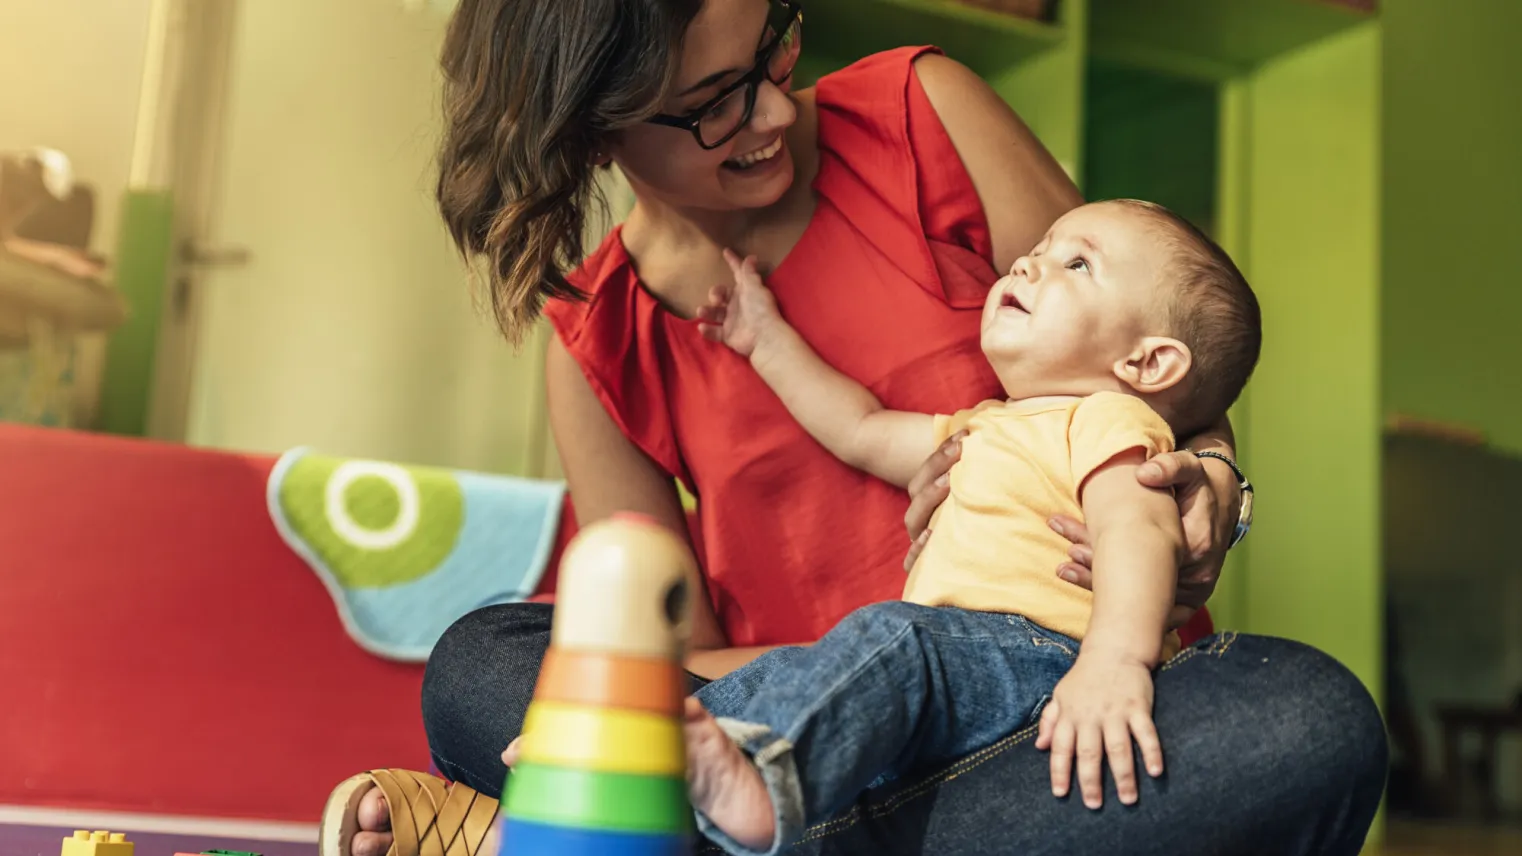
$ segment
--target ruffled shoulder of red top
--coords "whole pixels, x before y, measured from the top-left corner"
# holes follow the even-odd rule
[[[838,208],[861,234],[921,287],[957,306],[980,306],[994,275],[992,245],[985,214],[972,182],[913,68],[917,59],[938,50],[932,47],[907,47],[872,55],[821,79],[817,88],[818,136],[821,159],[815,190]]]
[[[632,261],[622,243],[620,228],[615,227],[596,250],[566,279],[586,296],[581,300],[550,300],[543,312],[621,432],[674,479],[684,475],[677,449],[661,373],[659,356],[666,333],[658,303],[644,294]]]

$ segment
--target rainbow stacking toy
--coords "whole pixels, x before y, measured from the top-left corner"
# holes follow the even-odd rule
[[[689,595],[697,590],[695,565],[684,542],[652,521],[627,515],[586,527],[568,547],[561,567],[551,641],[525,722],[518,762],[508,778],[501,803],[499,856],[687,856],[692,845],[692,811],[687,800],[682,715],[687,680],[682,665],[690,628]]]

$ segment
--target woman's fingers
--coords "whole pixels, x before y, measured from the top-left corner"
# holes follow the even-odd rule
[[[949,478],[943,474],[924,489],[912,496],[904,518],[906,529],[910,537],[917,540],[928,528],[929,521],[939,507],[949,497]]]
[[[921,493],[935,480],[948,472],[951,466],[960,457],[960,442],[965,436],[965,432],[958,432],[943,442],[918,470],[907,486],[907,490],[912,496]]]
[[[1092,568],[1094,553],[1093,548],[1086,544],[1074,544],[1069,549],[1068,554],[1073,563],[1077,564],[1084,567]]]
[[[911,572],[930,537],[932,530],[927,528],[916,538],[912,542],[904,561],[904,570],[906,574]]]
[[[1070,562],[1060,564],[1057,570],[1057,575],[1066,582],[1071,583],[1092,591],[1093,584],[1092,569],[1088,567]]]
[[[1139,482],[1149,487],[1163,488],[1187,485],[1203,479],[1205,474],[1201,461],[1194,453],[1187,451],[1179,451],[1157,456],[1138,468],[1137,477]]]
[[[911,499],[904,518],[906,529],[911,540],[917,539],[928,528],[929,520],[949,494],[949,472],[953,464],[959,459],[964,432],[958,432],[942,444],[921,467],[909,484],[908,489]]]
[[[511,741],[508,746],[503,752],[501,757],[504,764],[510,768],[515,766],[519,754],[522,737],[520,736]]]
[[[1075,545],[1087,545],[1090,541],[1090,536],[1086,527],[1080,520],[1064,516],[1060,516],[1049,519],[1048,524],[1053,530]]]

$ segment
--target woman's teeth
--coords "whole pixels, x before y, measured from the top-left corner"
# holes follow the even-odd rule
[[[759,163],[769,160],[779,154],[783,147],[783,140],[780,136],[770,144],[763,148],[728,160],[727,165],[742,169],[751,167]]]

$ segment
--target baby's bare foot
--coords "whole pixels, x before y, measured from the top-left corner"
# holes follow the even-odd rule
[[[761,850],[770,846],[776,834],[773,806],[759,772],[721,730],[715,720],[695,698],[687,699],[685,729],[690,798],[694,807],[728,835],[748,849]]]
[[[362,797],[356,813],[360,831],[356,832],[351,843],[351,856],[384,856],[391,847],[393,840],[390,823],[389,807],[380,788],[373,787]]]

